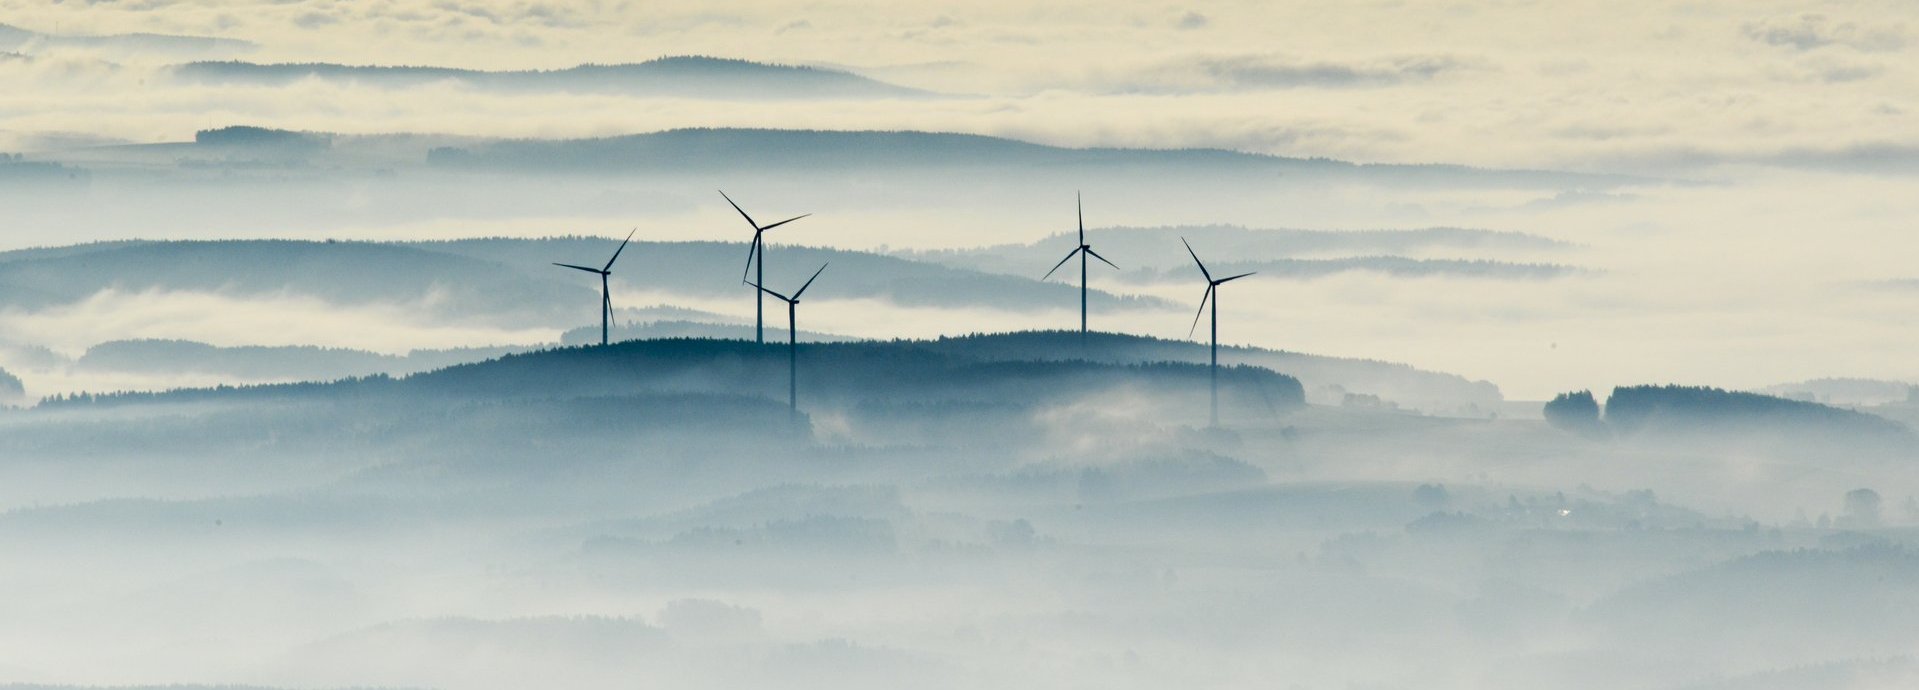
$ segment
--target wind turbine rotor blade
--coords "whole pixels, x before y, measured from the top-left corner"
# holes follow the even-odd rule
[[[603,294],[603,308],[606,313],[606,318],[612,329],[618,329],[616,313],[610,298],[610,290]]]
[[[1197,257],[1196,253],[1191,247],[1189,243],[1182,236],[1181,240],[1198,266],[1209,283],[1213,282],[1211,278],[1210,273],[1201,260]]]
[[[756,232],[762,228],[742,209],[721,190],[715,190],[720,192],[727,201],[751,226],[755,228]]]
[[[1212,296],[1215,288],[1214,285],[1209,284],[1204,293],[1193,323],[1189,330],[1189,339],[1196,330],[1197,324],[1204,313],[1208,301]]]
[[[555,263],[553,265],[574,269],[596,274],[602,274],[606,272],[601,269],[569,264],[559,263]]]
[[[792,301],[797,302],[805,291],[824,270],[828,264],[823,264],[821,268],[811,277],[803,285],[792,297]]]
[[[1048,278],[1062,266],[1080,252],[1081,248],[1075,248],[1064,258],[1043,276],[1041,280],[1044,281]]]
[[[795,301],[782,294],[759,285],[759,284],[749,281],[746,283],[753,286],[760,291],[773,296],[790,303]]]
[[[1093,249],[1088,248],[1084,250],[1090,255],[1113,268],[1119,271],[1119,267],[1098,254]]]
[[[637,228],[634,228],[616,250],[615,254],[611,257],[602,270],[610,272],[610,270],[630,241],[633,235],[637,232]]]
[[[1254,275],[1258,272],[1249,272],[1242,274],[1236,275],[1218,280],[1213,282],[1214,285],[1217,285],[1253,275]]]
[[[771,224],[758,229],[763,232],[794,221],[810,216],[812,214],[808,213]]]
[[[1086,244],[1085,239],[1085,231],[1083,217],[1083,201],[1081,193],[1076,190],[1076,208],[1078,223],[1078,232],[1079,242],[1082,246]]]
[[[754,259],[758,251],[761,240],[761,234],[757,230],[753,239],[750,243],[749,252],[743,272],[742,277],[742,282],[747,282],[747,276],[750,275]]]

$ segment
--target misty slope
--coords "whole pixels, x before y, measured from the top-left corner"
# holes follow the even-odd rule
[[[1108,257],[1127,257],[1121,268],[1164,271],[1195,270],[1180,239],[1188,240],[1209,266],[1231,263],[1271,265],[1250,270],[1275,270],[1308,273],[1369,269],[1402,271],[1419,274],[1490,272],[1564,267],[1452,261],[1421,261],[1407,257],[1437,253],[1481,256],[1551,253],[1572,248],[1568,243],[1533,234],[1453,227],[1344,231],[1253,228],[1215,225],[1167,227],[1100,226],[1089,228],[1089,240]],[[969,249],[898,252],[903,257],[980,270],[1021,275],[1032,272],[1032,265],[1050,265],[1076,242],[1072,234],[1060,233],[1030,242]]]
[[[417,243],[317,242],[268,240],[113,243],[0,254],[0,305],[31,310],[75,303],[105,290],[214,292],[237,297],[311,297],[338,304],[405,303],[437,317],[573,326],[589,321],[599,294],[593,277],[553,266],[551,262],[601,264],[619,243],[601,237],[534,240],[507,239]],[[833,262],[832,272],[809,292],[809,297],[886,299],[905,306],[984,306],[1023,312],[1073,303],[1078,290],[1067,285],[952,268],[862,252],[784,246],[769,241],[767,280],[773,287],[801,281],[822,263]],[[737,273],[745,257],[745,245],[719,242],[636,243],[623,254],[615,272],[615,306],[624,306],[619,287],[636,286],[684,295],[737,296],[746,301]],[[1100,308],[1153,308],[1160,301],[1095,291],[1091,298]]]
[[[477,88],[512,91],[554,91],[601,92],[648,96],[747,99],[915,97],[931,94],[882,82],[839,70],[700,56],[669,56],[638,63],[616,64],[589,64],[554,70],[487,71],[439,67],[351,65],[333,63],[265,64],[236,61],[187,63],[173,68],[174,77],[187,83],[214,84],[285,85],[308,79],[342,82],[390,88],[408,88],[443,82],[456,82]]]

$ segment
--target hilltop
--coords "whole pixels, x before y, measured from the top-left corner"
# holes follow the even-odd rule
[[[279,442],[322,448],[432,446],[432,456],[509,444],[573,442],[647,434],[692,448],[717,442],[746,443],[772,435],[807,433],[882,444],[1013,445],[1037,442],[1055,431],[1057,414],[1097,414],[1103,405],[1121,405],[1126,414],[1149,414],[1168,427],[1204,425],[1208,368],[1186,363],[1115,364],[1084,361],[1013,361],[971,357],[910,342],[807,343],[799,349],[801,417],[788,416],[786,405],[788,356],[786,346],[729,340],[665,339],[530,351],[399,378],[376,376],[327,382],[185,389],[148,393],[58,396],[43,401],[29,415],[137,414],[143,409],[194,410],[179,423],[204,430],[167,434],[168,442],[209,435],[243,441],[263,432]],[[1270,423],[1304,404],[1304,393],[1297,379],[1270,370],[1241,366],[1220,371],[1222,418],[1242,423]],[[15,452],[36,452],[37,435],[11,439]],[[123,433],[151,433],[142,425]]]

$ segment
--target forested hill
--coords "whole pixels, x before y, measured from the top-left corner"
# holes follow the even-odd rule
[[[54,407],[84,403],[242,399],[318,399],[392,395],[455,398],[554,398],[620,395],[642,392],[744,394],[784,394],[788,359],[786,345],[690,338],[628,341],[605,346],[564,347],[509,355],[400,378],[379,376],[330,382],[180,390],[156,393],[89,395],[48,401]],[[1205,382],[1206,367],[1182,363],[1121,364],[1074,360],[973,357],[913,341],[867,342],[802,344],[800,359],[807,396],[851,402],[892,401],[1028,401],[1078,395],[1098,387],[1118,384],[1191,385]],[[1277,409],[1303,403],[1300,385],[1293,377],[1256,367],[1235,367],[1223,372],[1223,383],[1268,397]]]
[[[1716,432],[1742,429],[1775,431],[1792,428],[1817,429],[1833,433],[1864,437],[1908,434],[1904,425],[1881,417],[1820,404],[1765,395],[1706,387],[1660,385],[1615,387],[1605,406],[1605,420],[1608,426],[1623,433],[1646,431],[1669,433],[1692,432]]]

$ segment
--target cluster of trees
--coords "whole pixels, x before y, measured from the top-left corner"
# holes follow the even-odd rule
[[[0,404],[10,403],[19,400],[25,396],[25,390],[22,381],[16,376],[4,369],[0,369]]]
[[[1703,431],[1765,428],[1773,430],[1817,428],[1832,432],[1865,436],[1906,435],[1905,426],[1881,417],[1809,402],[1758,394],[1704,387],[1646,385],[1615,387],[1603,410],[1589,390],[1558,395],[1543,408],[1547,421],[1556,427],[1583,434],[1631,433],[1643,430],[1682,431]]]
[[[242,146],[321,151],[330,148],[333,136],[329,134],[304,132],[248,126],[231,126],[220,128],[196,131],[195,144],[206,146]]]

